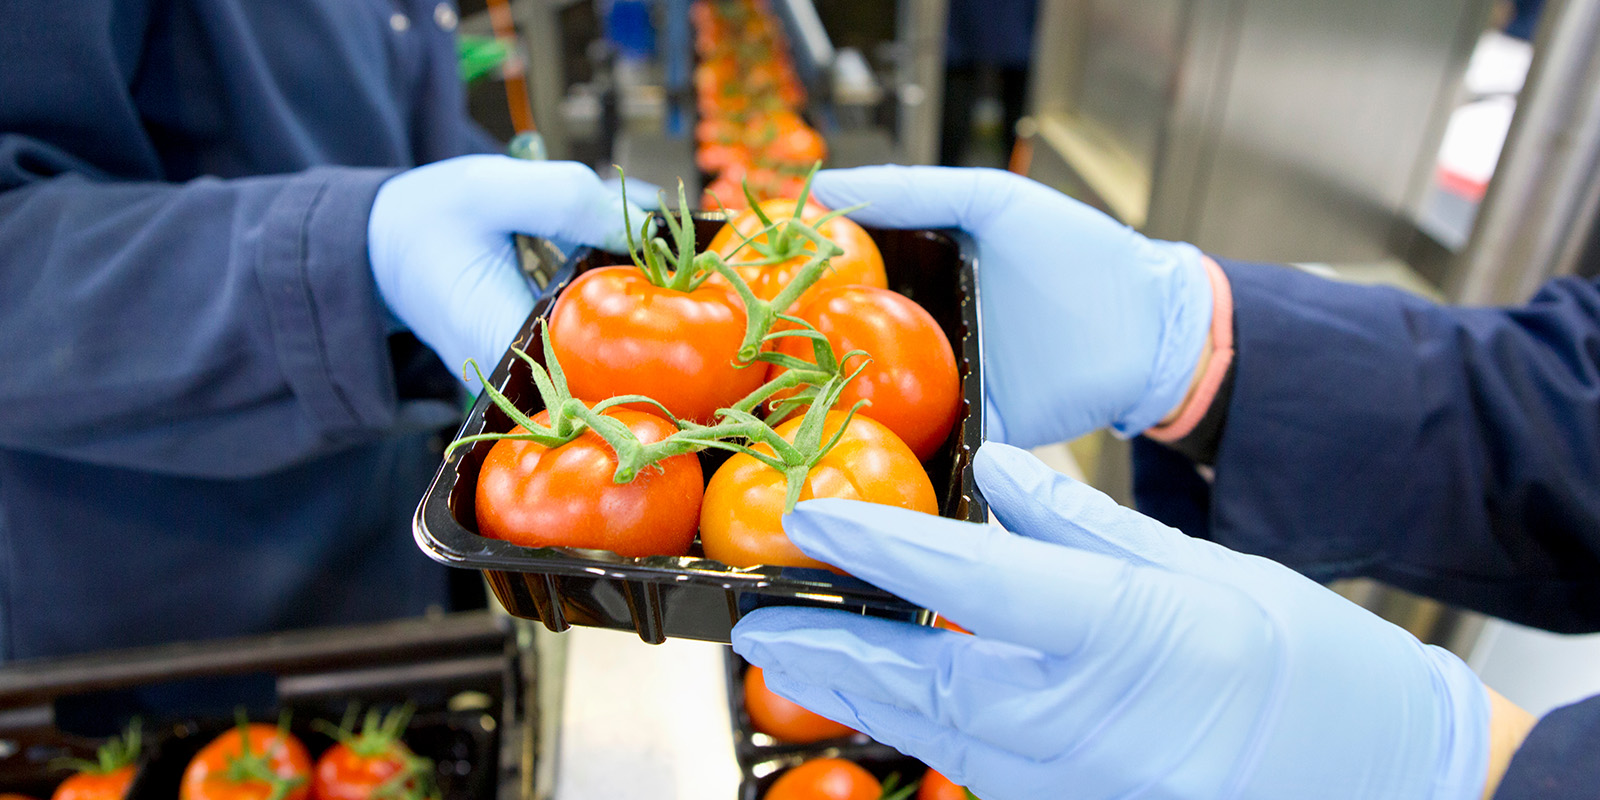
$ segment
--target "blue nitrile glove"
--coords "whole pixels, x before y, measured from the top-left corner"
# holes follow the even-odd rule
[[[450,369],[459,371],[468,358],[476,359],[486,374],[509,347],[532,309],[534,297],[518,268],[510,234],[522,233],[613,250],[626,249],[622,201],[586,166],[572,162],[529,162],[496,155],[475,155],[456,158],[409,170],[386,181],[377,193],[368,221],[368,254],[379,292],[393,314],[435,352]],[[642,212],[632,209],[634,225],[643,220]]]
[[[976,454],[979,485],[1005,528],[960,522],[879,505],[839,500],[804,501],[784,522],[790,538],[808,554],[947,616],[976,636],[822,609],[790,607],[756,610],[734,627],[733,649],[763,670],[771,690],[922,760],[987,800],[1146,798],[1477,800],[1486,781],[1489,715],[1487,690],[1464,663],[1279,564],[1188,537],[1115,503],[1093,489],[1052,471],[1025,452],[991,442]]]
[[[1155,425],[1181,403],[1193,377],[1211,321],[1212,294],[1199,251],[1191,245],[1150,240],[1093,209],[1028,179],[998,170],[884,166],[819,172],[813,184],[816,199],[833,208],[869,203],[849,216],[866,225],[900,228],[961,228],[972,234],[977,244],[986,394],[999,419],[989,438],[1029,447],[1069,439],[1108,426],[1127,436]]]

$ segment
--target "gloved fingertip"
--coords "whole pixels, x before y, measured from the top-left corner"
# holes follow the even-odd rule
[[[795,509],[782,517],[781,523],[790,540],[806,554],[833,565],[840,551],[836,546],[836,538],[841,535],[854,537],[861,516],[887,507],[856,501],[833,498],[806,500],[796,505]]]

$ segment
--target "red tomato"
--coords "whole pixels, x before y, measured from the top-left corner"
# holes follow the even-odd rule
[[[954,353],[946,336],[932,316],[912,300],[890,290],[864,286],[829,286],[812,290],[794,313],[825,335],[839,357],[853,350],[863,350],[873,359],[843,391],[838,406],[847,408],[862,398],[871,402],[861,412],[882,423],[906,442],[919,459],[927,460],[943,445],[960,414],[960,383]],[[809,361],[814,357],[810,339],[787,337],[778,341],[778,351]],[[768,380],[785,371],[781,366],[770,365]],[[859,364],[859,356],[845,362],[846,371]]]
[[[710,141],[701,143],[696,149],[696,165],[702,170],[709,173],[719,172],[735,165],[748,165],[750,158],[747,149],[741,145]]]
[[[59,784],[52,795],[51,800],[122,800],[137,773],[137,765],[128,764],[106,772],[86,770],[78,772]],[[0,794],[0,800],[4,800],[5,796]]]
[[[823,286],[860,284],[887,288],[887,280],[881,254],[869,235],[859,225],[844,217],[837,217],[819,226],[818,233],[843,248],[844,254],[831,260],[827,269],[807,294]],[[803,252],[779,264],[736,268],[758,298],[771,299],[790,283],[815,250],[813,243],[804,242]],[[758,254],[751,248],[737,248],[742,238],[761,230],[763,226],[753,210],[745,210],[734,215],[714,237],[708,249],[717,252],[730,262],[758,260]],[[761,202],[762,211],[774,221],[794,215],[796,200],[779,199]],[[809,204],[800,217],[810,224],[827,212],[823,208]],[[719,276],[707,282],[726,285]],[[768,234],[762,233],[756,240],[765,243]]]
[[[773,160],[792,164],[808,166],[826,158],[827,150],[823,138],[814,130],[806,126],[800,126],[781,131],[763,149],[762,155]]]
[[[275,783],[263,777],[234,778],[229,773],[238,767],[254,760],[262,774],[274,776],[280,781],[293,784],[280,800],[306,800],[311,766],[309,754],[298,739],[270,724],[252,723],[240,728],[233,728],[206,745],[190,762],[181,779],[179,800],[266,800],[275,794]]]
[[[772,692],[767,688],[761,668],[752,665],[747,669],[743,681],[743,696],[745,708],[755,729],[782,742],[800,744],[847,736],[855,732],[852,728],[824,717]]]
[[[929,769],[922,779],[917,795],[917,800],[968,800],[972,797],[965,788],[954,783],[937,771]]]
[[[879,800],[882,793],[882,785],[870,772],[853,762],[836,758],[821,758],[807,761],[784,772],[764,795],[764,800]]]
[[[404,743],[398,740],[390,740],[384,749],[365,755],[345,743],[337,743],[324,752],[316,764],[311,790],[311,800],[372,800],[375,790],[392,780],[403,781],[401,788],[411,789],[415,784],[416,778],[406,779],[395,776],[418,768],[416,757]]]
[[[705,187],[702,197],[702,207],[708,209],[719,209],[738,210],[747,207],[747,202],[741,185],[728,174],[724,173],[716,178]]]
[[[733,567],[762,565],[831,568],[805,555],[788,538],[780,525],[787,488],[783,475],[747,454],[736,453],[716,471],[705,489],[700,532],[705,555]],[[884,426],[857,413],[838,443],[810,470],[800,495],[800,500],[829,497],[861,500],[906,508],[932,514],[937,513],[937,500],[930,479],[909,447]],[[831,411],[825,420],[823,441],[827,441],[844,421],[847,412]],[[802,420],[798,416],[778,426],[776,432],[790,442]],[[755,449],[771,454],[764,445]]]
[[[618,462],[611,446],[592,430],[553,450],[533,442],[506,439],[496,442],[483,463],[476,488],[476,515],[480,534],[528,547],[563,546],[608,550],[624,556],[681,555],[687,553],[695,533],[704,483],[699,461],[694,454],[674,456],[658,463],[661,469],[645,469],[629,484],[615,484],[612,477]],[[605,413],[625,424],[645,445],[662,440],[677,429],[658,415],[616,407]],[[548,411],[533,417],[536,423],[548,424]]]
[[[733,404],[763,384],[764,370],[732,364],[745,334],[746,318],[743,303],[724,283],[714,285],[708,282],[690,293],[653,286],[641,271],[631,265],[593,269],[576,278],[562,293],[553,310],[548,331],[573,396],[600,401],[617,395],[640,394],[657,400],[678,417],[709,424],[716,410]]]
[[[68,759],[67,763],[76,767],[77,771],[57,786],[52,795],[52,800],[123,800],[137,773],[141,750],[140,725],[134,720],[124,734],[111,739],[97,749],[94,760]],[[30,800],[23,795],[0,795],[0,800],[20,797]]]

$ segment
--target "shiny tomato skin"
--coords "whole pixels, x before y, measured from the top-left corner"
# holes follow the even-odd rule
[[[929,768],[922,779],[916,796],[917,800],[969,800],[969,795],[966,789],[956,784],[937,771]]]
[[[836,758],[820,758],[807,761],[784,772],[764,795],[764,800],[880,800],[883,786],[869,771],[853,762]]]
[[[50,800],[122,800],[137,773],[137,765],[129,764],[107,772],[81,771],[69,777],[56,787]]]
[[[819,226],[818,232],[842,248],[845,253],[829,261],[829,267],[807,293],[808,297],[824,286],[859,284],[887,288],[887,279],[881,254],[870,236],[856,223],[844,217],[837,217]],[[807,241],[805,248],[807,255],[796,256],[778,264],[736,268],[758,298],[771,300],[789,284],[804,265],[815,248]],[[733,215],[714,237],[708,248],[731,262],[758,260],[759,256],[753,249],[737,247],[743,237],[761,230],[763,226],[753,210],[746,209]],[[793,215],[796,203],[793,198],[761,201],[762,212],[775,222]],[[827,213],[825,209],[808,202],[800,218],[810,223]],[[755,239],[764,242],[767,235],[763,233]]]
[[[394,741],[386,753],[369,756],[360,755],[344,743],[336,743],[322,754],[317,760],[311,787],[311,800],[370,800],[374,790],[407,768],[407,760],[411,754],[404,742]]]
[[[283,778],[300,779],[301,783],[290,791],[282,800],[306,800],[311,769],[310,757],[304,745],[291,734],[281,733],[276,726],[263,723],[250,723],[242,740],[239,728],[230,729],[202,748],[187,766],[180,783],[179,800],[267,800],[274,788],[267,782],[256,780],[234,781],[228,778],[229,764],[243,753],[243,742],[248,741],[251,754],[267,755],[273,772]]]
[[[763,565],[833,569],[801,552],[788,538],[780,525],[787,488],[782,474],[747,454],[735,454],[717,470],[705,488],[700,530],[705,556],[736,568]],[[838,498],[861,500],[937,514],[937,501],[931,481],[911,450],[887,428],[858,412],[835,447],[822,457],[808,474],[799,499]],[[828,413],[823,441],[827,441],[845,420],[846,412],[834,410]],[[802,419],[796,416],[775,428],[784,439],[792,441]]]
[[[550,318],[549,336],[573,396],[597,401],[620,395],[637,394],[655,399],[678,417],[708,424],[717,409],[732,405],[762,384],[765,371],[755,367],[738,368],[732,365],[745,333],[746,318],[743,304],[729,287],[706,284],[689,293],[654,286],[633,266],[595,268],[577,277],[560,296]]]
[[[802,744],[848,736],[855,733],[854,729],[824,717],[772,692],[766,685],[761,668],[752,665],[747,670],[743,679],[743,696],[745,709],[750,717],[752,726],[758,731],[785,743]]]
[[[692,454],[674,456],[659,463],[660,469],[646,468],[630,484],[613,483],[617,460],[610,446],[593,431],[586,431],[577,438],[553,450],[531,441],[503,440],[494,443],[480,470],[476,492],[476,515],[480,534],[529,547],[562,546],[608,550],[624,556],[683,555],[688,551],[696,529],[704,479],[698,459]],[[677,430],[669,421],[654,414],[621,408],[609,410],[606,414],[626,424],[644,444],[659,441]],[[534,416],[536,423],[548,424],[548,411]]]
[[[816,289],[794,313],[826,336],[839,357],[853,350],[864,350],[872,362],[845,388],[838,405],[846,408],[863,399],[871,402],[863,411],[898,435],[922,461],[928,459],[941,447],[959,418],[961,406],[960,381],[952,346],[934,318],[914,301],[890,290],[864,286],[833,286]],[[779,340],[778,351],[809,361],[814,357],[810,340],[792,337]],[[771,364],[768,380],[784,370]],[[844,363],[847,370],[859,364],[859,356]]]

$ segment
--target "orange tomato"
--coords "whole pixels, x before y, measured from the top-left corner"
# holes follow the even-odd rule
[[[917,795],[917,800],[968,800],[972,797],[966,789],[956,784],[937,771],[929,769],[922,779]]]
[[[643,469],[630,484],[613,483],[618,458],[608,443],[590,429],[577,438],[552,450],[532,441],[497,440],[482,465],[476,488],[476,515],[480,534],[530,547],[565,546],[608,550],[624,556],[683,555],[689,550],[696,528],[704,481],[700,463],[693,454],[677,455],[658,463],[661,469]],[[605,413],[625,424],[644,444],[660,441],[677,429],[662,416],[615,407]],[[536,423],[548,424],[548,412],[541,412],[533,418]]]
[[[281,800],[305,800],[308,794],[307,782],[311,773],[311,760],[305,747],[298,739],[270,724],[252,723],[228,730],[200,750],[185,769],[179,789],[179,800],[266,800],[274,794],[274,782],[261,777],[237,778],[230,774],[238,763],[259,758],[264,772],[280,781],[294,784]]]
[[[701,511],[700,537],[706,556],[732,566],[772,565],[832,569],[828,566],[807,556],[789,540],[781,525],[786,489],[785,476],[746,453],[736,453],[716,471],[706,486]],[[890,429],[860,414],[854,415],[840,440],[808,473],[799,498],[845,498],[897,506],[932,514],[939,512],[933,486],[916,456]],[[831,410],[825,419],[823,441],[828,441],[844,422],[847,413]],[[791,442],[802,420],[798,416],[777,426],[776,433]],[[759,444],[757,451],[770,454],[770,448]]]
[[[853,762],[836,758],[820,758],[807,761],[784,772],[764,795],[764,800],[880,800],[882,785],[869,771]]]
[[[855,732],[852,728],[824,717],[772,692],[766,685],[762,668],[751,665],[743,677],[743,695],[745,710],[749,714],[752,726],[758,731],[785,743],[810,743],[847,736]]]
[[[887,279],[881,254],[866,230],[841,215],[821,224],[817,232],[842,248],[845,253],[832,259],[827,269],[806,294],[815,293],[819,288],[834,285],[864,285],[887,288]],[[811,242],[802,240],[795,255],[779,264],[735,267],[758,298],[772,299],[788,285],[816,250]],[[747,209],[732,216],[714,237],[708,248],[731,262],[760,260],[754,248],[739,246],[744,236],[757,234],[764,227],[754,212]],[[793,199],[779,199],[761,202],[762,211],[775,222],[793,215],[797,201]],[[802,220],[812,224],[827,212],[823,208],[808,203],[801,215]],[[769,235],[760,232],[755,241],[766,243]],[[707,283],[717,282],[726,285],[724,280],[717,276]]]
[[[847,408],[863,398],[871,403],[861,411],[897,434],[922,461],[928,459],[943,445],[961,413],[960,382],[953,350],[944,333],[932,316],[914,301],[888,289],[865,286],[827,286],[810,292],[793,314],[810,323],[828,339],[838,357],[854,350],[864,350],[872,360],[842,392],[838,406]],[[810,339],[788,337],[778,340],[777,351],[809,361],[814,357]],[[768,380],[782,373],[785,368],[770,364]],[[847,371],[859,363],[859,355],[843,364]]]

